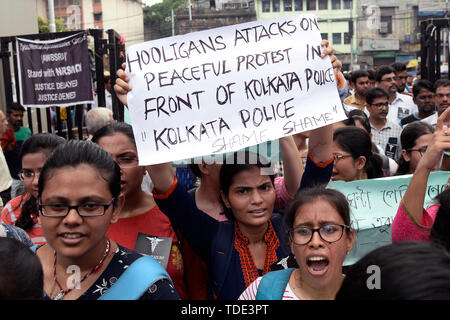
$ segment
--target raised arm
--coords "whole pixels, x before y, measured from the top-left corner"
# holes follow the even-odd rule
[[[155,191],[159,194],[164,194],[169,191],[173,184],[174,180],[174,173],[172,167],[170,163],[164,163],[160,164],[147,166],[147,171],[149,174],[154,185]],[[124,105],[128,107],[127,102],[127,95],[129,91],[133,88],[128,84],[129,80],[129,76],[124,72],[125,62],[122,66],[123,69],[120,69],[117,72],[117,77],[114,89],[118,98]]]
[[[425,200],[426,188],[429,175],[434,170],[438,168],[444,151],[450,150],[450,132],[448,128],[450,121],[450,107],[439,117],[434,134],[431,142],[427,148],[427,150],[422,158],[419,162],[411,180],[407,190],[402,200],[402,205],[404,210],[407,214],[416,224],[420,225],[422,220],[424,200]]]
[[[283,163],[283,169],[284,183],[289,194],[289,195],[293,196],[299,188],[302,174],[303,174],[303,164],[301,160],[299,152],[292,136],[284,137],[279,139],[280,146],[282,159]]]
[[[333,125],[328,125],[312,130],[310,134],[308,146],[308,152],[312,157],[317,164],[323,164],[328,163],[332,156],[333,129]]]

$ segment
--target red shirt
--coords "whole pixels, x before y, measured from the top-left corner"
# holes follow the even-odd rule
[[[25,202],[28,199],[29,195],[27,192],[27,194],[18,196],[10,200],[4,207],[1,214],[0,221],[6,224],[15,225],[16,221],[20,216],[22,212],[22,207]],[[46,242],[41,226],[38,222],[37,213],[33,215],[33,219],[34,225],[29,230],[25,230],[31,239],[33,243],[38,245],[45,244]]]

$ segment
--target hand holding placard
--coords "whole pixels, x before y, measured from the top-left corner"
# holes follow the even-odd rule
[[[336,88],[335,73],[341,66],[328,42],[321,40],[316,17],[310,15],[294,16],[237,25],[152,41],[130,47],[127,52],[127,63],[128,83],[124,71],[119,71],[115,88],[121,102],[128,102],[141,165],[173,161],[199,156],[236,151],[245,147],[327,125],[346,118]],[[325,55],[331,55],[331,60],[321,58]],[[317,96],[322,103],[317,104]],[[125,91],[129,95],[124,99]]]

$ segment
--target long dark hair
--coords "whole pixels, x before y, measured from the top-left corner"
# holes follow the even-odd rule
[[[409,153],[411,148],[413,148],[416,143],[416,140],[422,136],[428,134],[432,134],[434,131],[431,125],[427,123],[420,121],[416,121],[407,125],[402,131],[400,137],[402,149]],[[398,167],[396,175],[401,175],[408,174],[410,170],[410,162],[405,161],[404,156],[400,156],[397,161],[399,167]]]
[[[336,129],[333,134],[333,139],[342,149],[351,154],[353,159],[357,159],[361,156],[365,156],[366,160],[364,169],[369,179],[383,177],[384,175],[382,168],[382,158],[377,154],[372,152],[372,143],[369,135],[363,129],[356,127],[350,126]]]
[[[120,169],[109,153],[95,143],[88,141],[70,140],[57,148],[47,160],[41,172],[39,182],[39,196],[40,198],[47,182],[50,178],[53,171],[59,169],[66,167],[76,167],[82,164],[86,164],[96,169],[104,180],[108,183],[109,189],[113,197],[117,199],[120,193]]]
[[[377,248],[366,255],[348,269],[341,287],[336,296],[336,300],[450,300],[450,258],[442,248],[437,247],[430,243],[418,241],[404,241]],[[375,286],[378,281],[379,287]]]
[[[26,139],[21,147],[20,156],[21,161],[26,154],[43,153],[47,157],[53,152],[55,148],[66,141],[64,138],[50,133],[41,133],[39,134],[33,135]],[[33,216],[38,213],[37,206],[37,199],[33,195],[29,194],[29,197],[22,196],[19,206],[22,205],[21,214],[15,223],[16,226],[28,231],[34,226]],[[13,207],[13,211],[17,209]]]

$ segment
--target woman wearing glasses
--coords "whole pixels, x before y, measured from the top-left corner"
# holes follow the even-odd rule
[[[440,165],[443,153],[450,150],[450,138],[449,123],[446,117],[450,116],[450,109],[446,109],[437,120],[436,128],[429,143],[423,155],[418,163],[407,189],[401,201],[392,225],[391,234],[393,243],[410,240],[417,241],[428,241],[431,233],[431,229],[440,213],[443,218],[449,214],[443,210],[446,206],[440,209],[441,203],[436,203],[425,210],[424,205],[428,179],[431,172],[437,170]],[[450,184],[447,182],[446,191]]]
[[[119,165],[121,174],[121,188],[125,198],[124,205],[120,212],[118,221],[109,227],[107,234],[110,238],[129,249],[134,250],[140,232],[144,241],[150,243],[151,239],[156,242],[155,248],[169,242],[166,251],[156,255],[165,256],[168,272],[174,282],[176,290],[182,299],[188,299],[185,281],[183,254],[188,248],[183,247],[182,253],[180,240],[172,227],[169,219],[161,211],[156,204],[152,195],[143,191],[141,187],[142,181],[145,174],[145,167],[138,166],[138,154],[131,125],[118,122],[107,125],[95,132],[92,140],[108,152]]]
[[[333,172],[331,180],[336,181],[341,180],[346,181],[350,181],[383,177],[382,160],[378,154],[372,152],[372,143],[370,137],[367,132],[360,128],[350,126],[336,129],[333,134],[333,148],[334,163]]]
[[[303,190],[299,193],[291,204],[285,218],[289,231],[290,248],[299,267],[280,270],[271,272],[255,280],[240,296],[239,300],[323,300],[334,299],[343,281],[342,265],[346,255],[352,249],[355,233],[350,227],[350,211],[348,203],[344,195],[336,190],[317,187]]]
[[[45,245],[36,248],[36,253],[43,267],[44,277],[44,291],[48,297],[55,300],[134,299],[178,299],[178,295],[173,288],[170,278],[162,267],[153,258],[136,253],[121,246],[106,236],[107,228],[117,220],[124,201],[120,185],[120,169],[108,153],[97,145],[90,142],[72,140],[57,148],[55,152],[48,158],[41,172],[38,193],[39,221],[47,241]]]
[[[38,181],[40,172],[46,160],[57,146],[65,142],[65,139],[53,134],[44,133],[34,135],[26,139],[22,146],[20,156],[22,163],[22,169],[19,173],[19,177],[23,182],[27,194],[18,196],[12,199],[7,203],[2,211],[1,218],[1,222],[19,227],[26,231],[34,244],[44,244],[46,241],[41,228],[38,222],[37,201],[38,187]]]
[[[397,161],[399,165],[396,175],[402,175],[414,173],[420,160],[423,156],[427,149],[427,147],[430,143],[432,139],[434,130],[433,130],[432,126],[425,122],[421,121],[417,121],[407,125],[402,131],[400,138],[402,147],[401,157]]]

